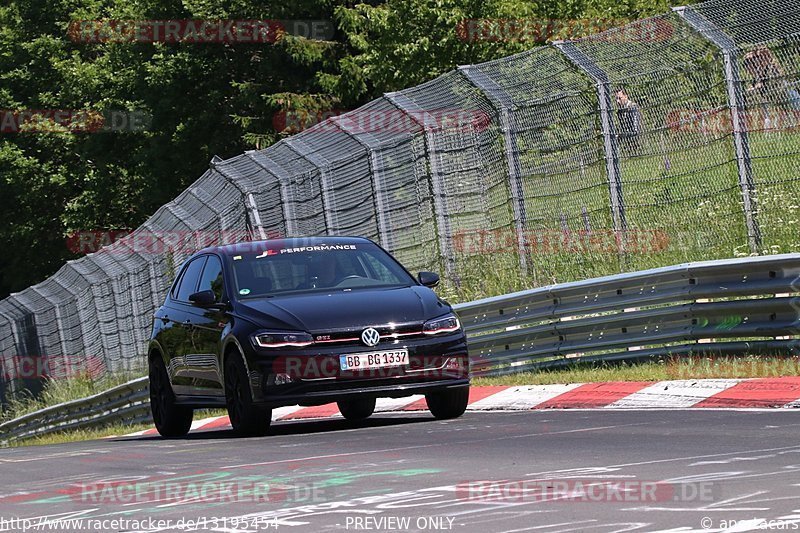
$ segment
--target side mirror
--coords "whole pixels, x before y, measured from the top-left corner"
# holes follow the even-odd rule
[[[441,279],[437,273],[423,271],[418,273],[418,278],[419,282],[424,286],[431,288],[437,287]]]
[[[189,301],[193,304],[200,307],[209,307],[213,306],[217,303],[216,296],[212,290],[205,290],[198,292],[194,293],[189,296]]]

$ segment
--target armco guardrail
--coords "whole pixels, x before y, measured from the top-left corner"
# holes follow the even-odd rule
[[[637,360],[671,354],[714,353],[734,355],[749,353],[796,354],[800,348],[800,253],[691,263],[539,288],[458,305],[456,309],[468,334],[473,375],[498,375],[585,361]]]
[[[148,378],[142,377],[89,397],[48,407],[0,424],[0,445],[6,445],[12,441],[21,440],[62,431],[106,425],[110,423],[136,423],[145,421],[150,419]]]
[[[550,368],[582,361],[631,361],[672,354],[711,353],[738,355],[761,353],[792,355],[800,353],[800,253],[764,257],[691,263],[540,288],[471,302],[455,306],[469,337],[470,354],[474,376],[499,375],[541,368]],[[47,408],[0,425],[0,443],[64,430],[127,420],[140,421],[149,418],[148,378],[141,378],[92,397]]]

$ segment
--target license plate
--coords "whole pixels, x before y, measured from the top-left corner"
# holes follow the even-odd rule
[[[408,350],[394,350],[392,351],[370,352],[340,355],[340,366],[341,370],[359,370],[405,366],[408,364]]]

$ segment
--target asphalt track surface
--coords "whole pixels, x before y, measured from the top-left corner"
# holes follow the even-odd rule
[[[470,412],[455,421],[437,421],[426,413],[380,414],[357,426],[342,420],[278,422],[266,437],[237,438],[229,431],[209,431],[178,440],[141,437],[1,450],[0,460],[0,531],[22,531],[24,527],[38,527],[37,531],[84,531],[101,529],[111,531],[442,531],[475,532],[769,531],[800,531],[800,411],[788,410],[698,410]],[[54,519],[82,518],[84,522],[54,522]],[[28,518],[29,522],[12,522],[11,518]]]

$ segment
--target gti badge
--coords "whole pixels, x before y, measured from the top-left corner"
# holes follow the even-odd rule
[[[367,346],[372,347],[377,345],[380,340],[380,334],[376,329],[372,328],[367,328],[362,332],[361,337],[362,342]]]

